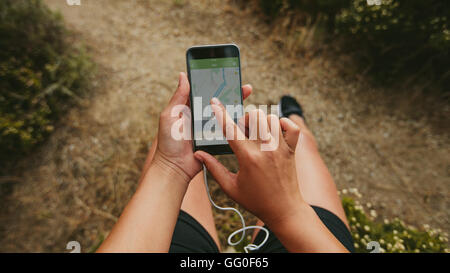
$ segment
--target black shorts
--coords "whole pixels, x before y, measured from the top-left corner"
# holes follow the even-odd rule
[[[174,231],[169,252],[174,253],[218,253],[219,249],[213,239],[198,221],[184,211],[180,211]],[[346,226],[339,217],[327,210],[313,205],[312,207],[321,220],[330,231],[350,252],[354,252],[354,248],[352,236]],[[283,253],[288,252],[272,231],[269,230],[269,237],[267,241],[259,250],[251,252],[262,253]],[[263,240],[265,236],[265,232],[258,232],[254,242],[254,244],[259,245]]]

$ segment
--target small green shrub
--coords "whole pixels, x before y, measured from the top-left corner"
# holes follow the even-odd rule
[[[418,80],[447,89],[450,84],[450,30],[449,26],[450,14],[450,6],[445,1],[433,0],[429,1],[415,0],[380,0],[380,5],[368,5],[366,0],[353,0],[351,5],[337,13],[335,20],[335,33],[347,36],[354,46],[348,43],[349,48],[353,50],[357,47],[365,49],[358,54],[362,63],[377,80],[387,83],[395,83],[401,80],[400,76],[404,76],[405,82],[414,83]]]
[[[263,12],[271,18],[275,17],[279,14],[285,3],[285,1],[283,0],[260,0],[260,6]]]
[[[400,84],[404,86],[415,84],[422,85],[422,89],[435,88],[448,92],[450,84],[450,29],[449,25],[450,15],[450,6],[446,1],[438,0],[425,1],[421,0],[281,0],[274,1],[268,0],[259,0],[261,10],[271,19],[288,14],[307,16],[313,21],[319,19],[325,22],[329,33],[327,41],[334,42],[338,39],[346,42],[340,47],[346,51],[351,52],[360,62],[361,70],[371,75],[375,83],[394,85]],[[306,22],[311,20],[302,20]]]
[[[438,229],[431,229],[428,225],[424,225],[422,230],[412,226],[407,226],[404,222],[397,218],[393,220],[384,219],[383,222],[375,221],[379,218],[369,202],[365,207],[370,211],[368,216],[359,200],[361,196],[356,189],[345,189],[341,191],[343,206],[350,224],[352,234],[355,244],[355,248],[356,252],[371,252],[367,248],[367,244],[372,241],[380,243],[380,252],[396,253],[409,252],[416,252],[414,253],[425,252],[433,253],[442,252],[449,252],[447,247],[448,241],[448,234]]]
[[[362,204],[361,201],[362,196],[356,188],[344,189],[339,192],[346,215],[350,226],[356,253],[367,253],[373,251],[373,247],[368,249],[368,243],[373,241],[379,243],[379,253],[449,253],[448,244],[448,234],[438,229],[433,229],[427,224],[423,225],[420,229],[411,225],[407,225],[401,220],[397,218],[393,219],[381,218],[370,203]],[[248,231],[243,241],[233,248],[237,252],[244,252],[244,246],[248,245],[251,241],[251,232]],[[219,234],[222,236],[227,236],[235,230],[227,224],[221,227]],[[229,220],[240,226],[240,220],[237,216],[233,215]],[[233,241],[240,239],[241,234],[234,236]]]
[[[54,123],[73,101],[86,88],[88,77],[92,70],[93,65],[82,49],[75,46],[69,41],[70,36],[64,26],[61,16],[53,12],[40,0],[1,0],[0,5],[0,57],[0,161],[4,164],[28,152],[37,144],[42,142],[54,128]]]

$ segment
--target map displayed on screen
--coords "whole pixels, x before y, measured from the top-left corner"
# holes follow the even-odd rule
[[[191,87],[193,98],[198,97],[202,97],[202,110],[209,105],[211,98],[216,97],[220,100],[223,105],[241,105],[240,77],[239,68],[239,58],[232,58],[221,58],[199,59],[190,61]],[[226,140],[206,140],[217,133],[215,131],[219,126],[205,126],[212,117],[206,117],[202,120],[198,120],[194,121],[194,137],[198,145],[210,145],[227,144]]]

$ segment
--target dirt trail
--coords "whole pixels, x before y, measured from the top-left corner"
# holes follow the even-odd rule
[[[359,79],[342,79],[330,59],[319,56],[309,60],[298,58],[293,59],[268,38],[271,34],[270,28],[251,12],[242,11],[227,1],[154,1],[82,0],[82,6],[68,6],[62,0],[47,0],[49,5],[63,14],[70,29],[76,31],[80,41],[86,43],[100,68],[95,81],[95,92],[85,105],[70,112],[48,142],[22,165],[26,170],[2,202],[0,234],[0,251],[65,251],[66,242],[73,240],[81,242],[83,252],[93,249],[107,233],[134,191],[146,150],[156,132],[158,115],[177,85],[177,71],[185,71],[185,51],[190,45],[234,42],[241,47],[243,83],[252,83],[255,91],[247,103],[261,104],[276,103],[281,94],[289,93],[299,98],[304,106],[309,125],[316,136],[323,156],[340,189],[354,187],[359,189],[365,201],[371,202],[381,217],[398,216],[406,222],[415,225],[429,224],[447,231],[449,226],[449,139],[447,134],[439,134],[429,126],[425,119],[411,120],[399,111],[387,111],[383,105],[388,103],[378,91]],[[230,202],[215,188],[214,192],[222,204]],[[217,214],[215,219],[222,224],[225,216]],[[226,233],[229,225],[218,227]]]

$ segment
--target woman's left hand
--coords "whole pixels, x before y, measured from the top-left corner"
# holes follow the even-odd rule
[[[182,125],[190,127],[191,125],[191,120],[190,111],[184,111],[179,115],[172,115],[172,110],[177,106],[185,106],[189,107],[189,99],[190,85],[186,74],[181,71],[179,78],[179,82],[177,90],[171,99],[168,105],[163,111],[160,116],[157,148],[153,159],[152,164],[156,163],[170,168],[186,178],[188,183],[201,169],[201,163],[194,157],[191,136],[189,138],[175,139],[172,133],[173,127],[178,128]],[[252,93],[252,87],[249,85],[242,86],[243,99],[247,98]]]

